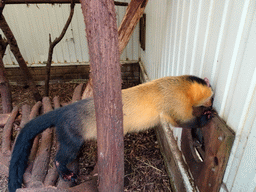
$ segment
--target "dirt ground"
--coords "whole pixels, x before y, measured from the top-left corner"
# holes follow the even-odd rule
[[[148,131],[139,133],[127,134],[124,139],[125,149],[125,187],[125,191],[151,191],[149,192],[158,191],[160,192],[171,191],[170,183],[160,151],[154,130],[153,129]],[[85,143],[81,151],[81,156],[79,160],[79,183],[83,182],[83,179],[92,171],[97,159],[96,145],[96,141],[90,141]],[[73,91],[77,84],[73,83],[58,83],[50,86],[50,95],[51,101],[54,96],[59,96],[60,100],[60,103],[66,103],[70,101],[72,97]],[[25,89],[18,86],[12,86],[13,104],[14,106],[28,104],[32,107],[35,103],[32,95],[29,89]],[[7,190],[7,177],[0,175],[0,192]],[[43,94],[44,86],[39,86],[39,91]],[[19,119],[14,126],[15,130],[19,125]],[[123,88],[126,88],[131,85],[124,85]],[[0,137],[2,132],[0,128]]]

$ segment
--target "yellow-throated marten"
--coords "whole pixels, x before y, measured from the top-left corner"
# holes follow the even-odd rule
[[[212,101],[213,91],[205,80],[199,78],[194,76],[179,76],[177,77],[167,77],[159,79],[127,89],[122,90],[123,111],[124,117],[123,123],[124,133],[144,130],[150,128],[159,124],[161,118],[176,127],[191,128],[196,128],[204,126],[212,117]],[[67,169],[66,165],[75,159],[80,148],[85,140],[92,139],[96,139],[97,135],[94,103],[93,98],[89,98],[52,111],[36,118],[27,123],[18,136],[11,158],[9,172],[9,191],[12,192],[21,187],[23,177],[34,138],[40,133],[49,127],[55,126],[57,136],[59,143],[59,149],[56,154],[55,163],[59,173],[64,179],[72,180],[76,179],[76,175]]]

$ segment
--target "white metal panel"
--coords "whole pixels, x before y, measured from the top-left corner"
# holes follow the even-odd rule
[[[256,0],[247,0],[243,1],[239,0],[185,0],[171,1],[160,0],[158,1],[149,1],[146,11],[147,16],[146,45],[146,50],[141,52],[141,59],[145,66],[148,76],[152,79],[158,78],[169,75],[193,74],[202,77],[208,77],[215,91],[215,99],[214,106],[219,114],[236,133],[236,137],[225,174],[224,181],[229,191],[256,191],[256,182],[255,143],[256,126],[255,122],[256,116],[255,102],[256,76],[256,22],[255,15],[256,5]],[[180,145],[181,129],[174,129],[174,135]]]
[[[21,52],[25,60],[29,64],[37,64],[44,63],[47,61],[49,45],[49,34],[51,34],[52,41],[59,36],[66,22],[70,12],[70,5],[66,4],[36,4],[27,5],[23,4],[17,5],[6,5],[3,13],[18,43]],[[72,63],[89,62],[89,59],[87,43],[85,31],[85,26],[80,4],[76,4],[73,19],[65,35],[62,40],[54,49],[53,58],[53,62],[59,64]],[[131,38],[121,57],[121,60],[138,60],[139,56],[139,29],[137,25],[134,33]],[[8,46],[8,48],[4,57],[4,62],[6,66],[11,65],[14,63],[17,64],[16,60],[13,56]],[[127,7],[117,6],[116,5],[118,26],[120,24]],[[125,2],[130,2],[130,0],[125,0]]]

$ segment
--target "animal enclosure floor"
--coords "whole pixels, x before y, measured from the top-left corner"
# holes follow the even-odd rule
[[[162,158],[156,137],[154,130],[153,129],[148,131],[139,133],[127,134],[124,139],[125,149],[125,180],[124,178],[125,186],[125,191],[158,191],[160,192],[171,191],[169,178],[165,169],[164,162]],[[79,177],[78,181],[79,183],[83,182],[88,174],[92,171],[97,159],[96,142],[92,141],[87,141],[82,149],[82,154],[79,160]],[[60,103],[66,103],[70,101],[72,97],[73,91],[77,84],[69,83],[62,83],[60,84],[56,84],[50,85],[50,97],[51,101],[54,96],[59,96],[60,100]],[[29,89],[23,89],[22,87],[12,86],[12,93],[14,106],[19,105],[28,104],[32,107],[35,103],[32,95]],[[0,192],[7,190],[7,177],[0,175]],[[39,90],[43,95],[44,86],[39,86]],[[17,121],[14,126],[15,130],[19,125],[19,121]],[[0,129],[0,143],[1,141],[2,129]],[[123,85],[124,89],[129,86]]]

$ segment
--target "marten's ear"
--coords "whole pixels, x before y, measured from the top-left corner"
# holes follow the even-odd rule
[[[210,87],[211,87],[209,79],[206,77],[205,76],[204,80],[209,88]]]

